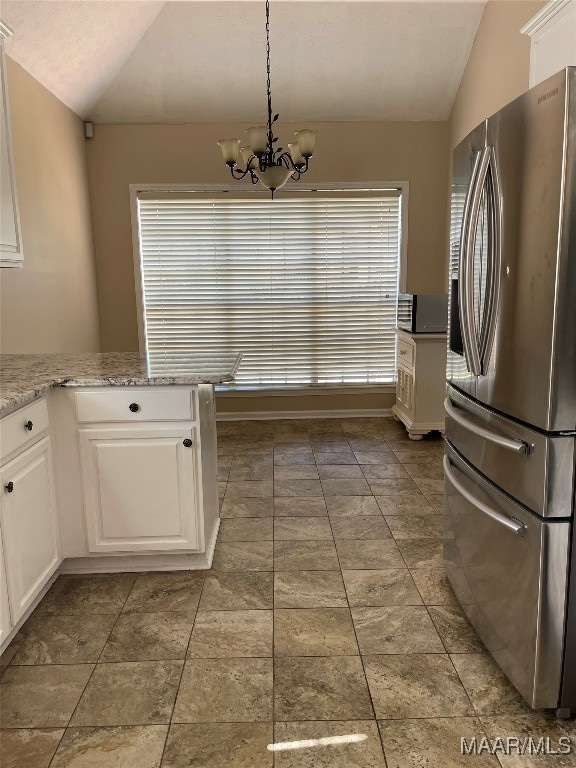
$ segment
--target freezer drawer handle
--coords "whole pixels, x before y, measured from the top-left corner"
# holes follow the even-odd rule
[[[447,478],[454,487],[467,501],[484,514],[493,520],[520,536],[524,535],[525,526],[517,520],[508,517],[498,512],[477,499],[457,480],[451,470],[451,464],[448,457],[445,455],[443,461],[445,474]]]
[[[473,433],[489,441],[518,454],[527,455],[531,452],[532,446],[520,440],[511,439],[485,429],[472,423],[461,415],[448,398],[446,398],[444,404],[447,414],[463,427]]]

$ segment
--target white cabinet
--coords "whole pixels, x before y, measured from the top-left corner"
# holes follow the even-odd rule
[[[398,345],[398,353],[396,403],[392,408],[394,417],[404,423],[412,440],[421,440],[424,434],[434,430],[444,431],[445,364],[446,358],[446,334],[412,334],[397,329]]]
[[[0,528],[0,646],[3,644],[12,627],[9,604],[5,569],[1,531]]]
[[[531,38],[529,86],[534,86],[568,66],[576,65],[576,0],[550,0],[520,31]]]
[[[54,494],[50,441],[50,437],[44,437],[7,464],[0,471],[2,490],[0,517],[8,594],[12,623],[16,624],[33,602],[60,562],[59,555],[56,510]]]
[[[189,425],[167,424],[143,424],[138,426],[87,428],[79,429],[82,463],[88,546],[89,552],[126,552],[172,550],[199,550],[202,546],[199,492],[199,457],[197,429]]]
[[[0,23],[0,266],[21,266],[23,261],[21,237],[12,148],[6,72],[3,45],[3,40],[10,32],[5,26]]]

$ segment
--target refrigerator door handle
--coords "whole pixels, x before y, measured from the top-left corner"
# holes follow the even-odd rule
[[[491,519],[519,536],[524,536],[525,525],[515,519],[502,514],[477,499],[456,479],[451,469],[452,465],[449,460],[448,456],[444,455],[443,461],[445,474],[447,478],[459,494],[477,509]]]
[[[475,331],[473,311],[474,295],[472,260],[474,255],[474,244],[482,194],[490,157],[490,148],[486,147],[477,153],[472,174],[464,209],[460,253],[459,276],[459,296],[460,318],[464,351],[469,370],[474,375],[478,376],[481,372],[481,364],[478,337]]]
[[[489,160],[485,176],[481,183],[485,186],[489,202],[490,235],[488,248],[487,281],[487,292],[480,339],[480,347],[479,352],[482,376],[488,373],[488,366],[495,334],[500,277],[501,246],[502,240],[502,216],[503,210],[501,189],[496,154],[494,147],[489,147]]]
[[[446,398],[444,402],[445,410],[450,417],[460,425],[469,431],[501,447],[522,455],[527,455],[531,452],[532,446],[520,440],[512,439],[486,429],[475,424],[467,419],[454,407],[449,398]]]

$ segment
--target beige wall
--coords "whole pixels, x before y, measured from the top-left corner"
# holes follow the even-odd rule
[[[103,350],[136,350],[138,346],[137,322],[129,199],[129,184],[163,183],[232,184],[215,141],[223,136],[239,135],[245,126],[209,124],[156,125],[95,125],[95,138],[88,143],[88,151],[100,300]],[[408,290],[415,292],[434,292],[444,290],[444,256],[447,144],[447,123],[323,123],[316,126],[319,131],[318,148],[306,180],[312,182],[409,181]],[[279,134],[284,140],[297,126],[280,123]]]
[[[530,38],[520,33],[521,27],[545,5],[545,0],[488,0],[450,116],[450,147],[454,147],[478,124],[525,91],[529,84]]]
[[[7,70],[11,112],[14,158],[22,232],[24,267],[0,269],[1,311],[1,348],[4,353],[100,351],[100,334],[86,155],[82,120],[50,93],[16,63],[7,58]]]

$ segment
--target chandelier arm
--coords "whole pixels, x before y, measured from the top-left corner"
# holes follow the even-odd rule
[[[244,170],[234,167],[230,167],[231,174],[235,180],[242,180],[249,172],[253,175],[251,169],[247,168]]]

